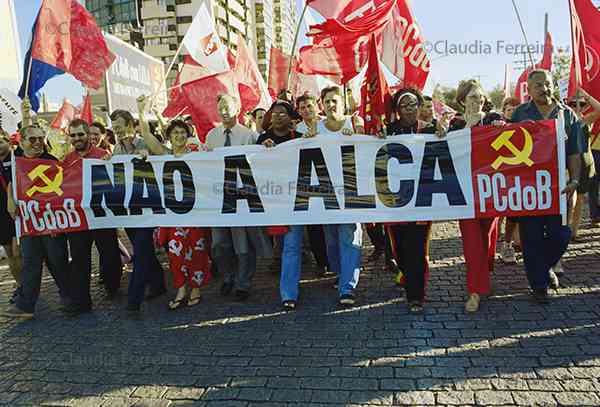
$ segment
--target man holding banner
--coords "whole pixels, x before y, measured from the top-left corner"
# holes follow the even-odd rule
[[[554,281],[553,286],[558,285],[552,269],[559,261],[566,250],[570,240],[571,232],[568,226],[564,225],[560,216],[527,216],[520,218],[520,231],[525,267],[534,300],[541,304],[549,303],[548,288],[551,284],[551,275]],[[514,111],[512,118],[512,122],[533,121],[561,118],[564,122],[565,129],[567,136],[566,143],[567,167],[570,179],[566,187],[562,192],[570,196],[578,188],[581,165],[581,155],[584,150],[582,129],[575,113],[568,107],[553,99],[553,80],[550,72],[542,69],[535,69],[529,73],[527,81],[531,101],[521,105]],[[559,167],[559,171],[566,170]]]

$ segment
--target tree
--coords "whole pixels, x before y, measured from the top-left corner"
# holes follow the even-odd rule
[[[489,97],[491,101],[494,105],[496,109],[501,110],[503,100],[504,100],[505,96],[504,92],[504,88],[502,85],[498,84],[489,92]]]

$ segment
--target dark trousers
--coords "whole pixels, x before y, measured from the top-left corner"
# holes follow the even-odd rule
[[[65,235],[59,235],[55,237],[47,236],[26,236],[21,238],[21,253],[23,261],[23,265],[21,277],[21,291],[16,300],[17,307],[26,312],[34,312],[35,306],[41,289],[42,267],[45,259],[49,270],[58,288],[60,297],[64,299],[68,299],[68,277],[69,271],[67,245],[67,240]]]
[[[92,306],[90,292],[91,258],[92,243],[95,243],[99,253],[100,263],[104,269],[104,283],[107,290],[112,293],[118,291],[122,271],[122,267],[115,229],[100,229],[67,234],[71,252],[71,269],[69,277],[69,290],[71,299],[73,303],[81,307],[87,308]]]
[[[532,289],[547,289],[550,281],[549,271],[560,259],[566,250],[571,236],[571,229],[567,226],[562,226],[561,216],[538,216],[536,217],[524,217],[519,219],[520,235],[525,267],[529,284]]]
[[[385,230],[383,224],[375,224],[372,226],[365,227],[370,240],[376,250],[380,250],[382,251],[386,249],[386,239]]]
[[[600,151],[592,150],[594,161],[596,173],[590,181],[590,189],[588,197],[590,216],[592,220],[596,220],[600,219],[600,203],[598,198],[600,182]]]
[[[153,228],[127,228],[125,230],[133,246],[133,272],[129,278],[128,293],[128,302],[130,305],[139,306],[144,300],[146,284],[148,285],[151,292],[160,292],[166,290],[164,279],[163,270],[156,256],[153,241]]]
[[[391,232],[396,243],[396,251],[401,260],[406,281],[405,287],[407,300],[409,302],[417,301],[422,303],[425,298],[425,289],[428,271],[428,266],[426,256],[427,238],[431,227],[431,223],[424,224],[410,223],[404,224],[395,224],[390,227]]]
[[[326,247],[325,235],[323,225],[306,225],[310,246],[312,252],[316,262],[319,266],[323,268],[328,267],[328,261]]]

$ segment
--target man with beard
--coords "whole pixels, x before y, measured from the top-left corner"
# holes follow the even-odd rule
[[[519,220],[520,234],[526,271],[534,300],[541,304],[549,303],[548,292],[548,286],[558,287],[558,280],[553,274],[552,268],[556,265],[567,249],[571,234],[570,228],[562,223],[561,215],[549,216],[521,217]],[[567,106],[553,98],[553,80],[550,72],[542,69],[535,69],[529,73],[527,82],[531,101],[517,107],[512,116],[512,122],[553,119],[563,116],[567,135],[566,145],[567,165],[570,179],[562,193],[570,197],[576,190],[579,184],[581,165],[581,155],[585,149],[581,125],[575,113]]]
[[[108,298],[113,299],[119,287],[122,271],[122,267],[116,233],[116,229],[98,229],[71,233],[67,235],[69,243],[71,256],[71,272],[68,279],[71,298],[72,302],[62,310],[68,313],[75,314],[90,312],[92,308],[90,292],[91,260],[92,243],[95,243],[98,250],[104,275],[104,283]],[[74,119],[69,123],[68,132],[69,138],[74,150],[64,158],[63,163],[65,171],[82,171],[82,167],[78,165],[83,158],[97,159],[106,159],[110,157],[107,151],[91,144],[91,138],[88,124],[82,119]]]

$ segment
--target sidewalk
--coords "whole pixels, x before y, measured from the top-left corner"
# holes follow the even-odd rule
[[[593,229],[585,222],[580,233],[581,243],[573,243],[563,261],[565,273],[550,305],[540,306],[530,302],[522,263],[508,266],[497,260],[493,281],[493,294],[475,315],[464,314],[465,268],[457,222],[434,224],[428,297],[424,315],[408,315],[402,290],[394,286],[393,278],[383,268],[383,259],[377,264],[365,264],[358,291],[359,301],[353,309],[337,309],[333,278],[320,279],[311,267],[304,271],[298,311],[286,314],[280,311],[277,276],[263,265],[257,273],[254,289],[247,304],[220,297],[218,279],[207,289],[202,303],[193,308],[168,312],[166,303],[173,293],[143,305],[143,318],[130,320],[125,312],[127,282],[122,283],[121,296],[113,302],[104,301],[96,276],[93,280],[94,313],[73,319],[58,312],[57,291],[46,273],[36,319],[26,322],[0,317],[0,404],[12,406],[190,406],[198,407],[422,405],[454,406],[459,405],[600,405],[600,228]],[[4,259],[0,268],[0,293],[3,304],[10,297],[12,282]],[[365,246],[364,253],[368,255],[372,248]]]

